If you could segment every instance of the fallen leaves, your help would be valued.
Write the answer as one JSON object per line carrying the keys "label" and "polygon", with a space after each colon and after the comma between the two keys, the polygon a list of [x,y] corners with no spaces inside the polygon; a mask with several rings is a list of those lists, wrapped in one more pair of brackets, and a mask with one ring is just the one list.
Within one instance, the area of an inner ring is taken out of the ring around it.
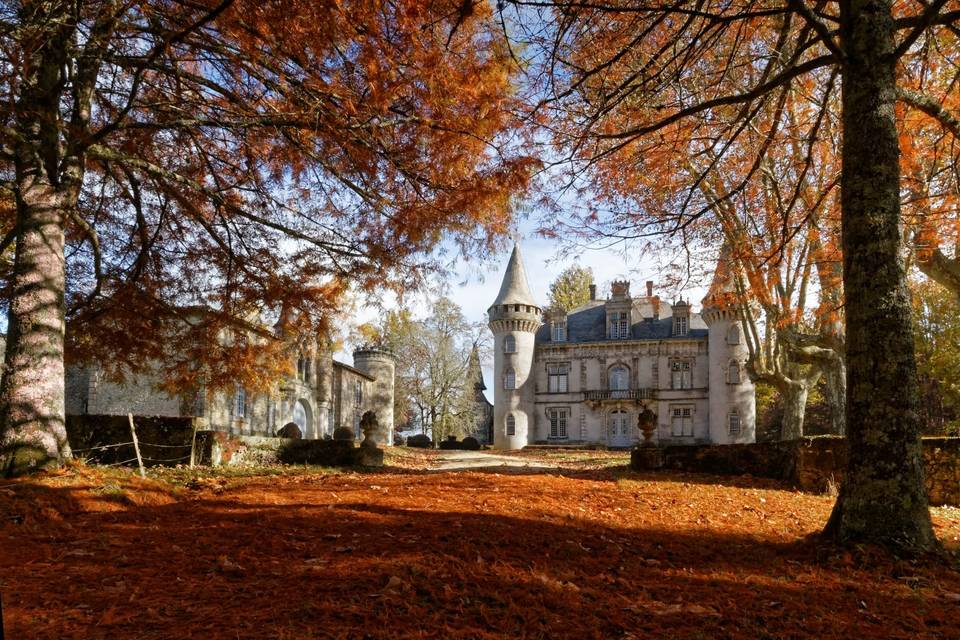
{"label": "fallen leaves", "polygon": [[[807,638],[859,636],[857,640],[947,637],[960,626],[960,576],[944,560],[907,562],[882,554],[820,547],[809,540],[830,514],[831,499],[797,493],[763,480],[596,470],[430,473],[411,468],[373,473],[317,474],[309,471],[260,477],[200,478],[179,493],[168,485],[89,470],[75,475],[0,484],[0,567],[9,637],[264,638],[507,638],[530,637],[573,638]],[[939,533],[946,542],[960,533],[956,511],[934,511]],[[99,489],[111,482],[131,500],[121,504]],[[407,463],[430,461],[428,453]]]}

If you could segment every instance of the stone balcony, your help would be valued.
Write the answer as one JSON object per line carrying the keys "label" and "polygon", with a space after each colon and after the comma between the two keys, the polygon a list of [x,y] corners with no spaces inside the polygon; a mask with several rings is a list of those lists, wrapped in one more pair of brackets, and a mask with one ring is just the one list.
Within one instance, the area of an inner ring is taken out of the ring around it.
{"label": "stone balcony", "polygon": [[633,402],[639,404],[643,401],[655,399],[655,390],[650,388],[642,388],[640,389],[614,390],[588,390],[583,392],[584,401],[596,407],[602,404],[613,403],[621,404]]}

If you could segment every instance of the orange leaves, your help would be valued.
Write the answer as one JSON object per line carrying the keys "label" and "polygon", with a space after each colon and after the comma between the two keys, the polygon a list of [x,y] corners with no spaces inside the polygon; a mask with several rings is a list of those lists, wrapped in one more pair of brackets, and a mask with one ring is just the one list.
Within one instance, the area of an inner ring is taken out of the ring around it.
{"label": "orange leaves", "polygon": [[[856,634],[865,640],[898,637],[935,638],[960,625],[960,578],[942,558],[910,563],[868,549],[852,554],[812,543],[806,538],[821,527],[830,510],[830,498],[797,493],[770,481],[747,478],[600,471],[580,458],[611,464],[626,462],[624,453],[566,452],[536,454],[545,462],[565,467],[562,473],[422,473],[422,469],[332,474],[309,469],[277,468],[264,476],[209,477],[174,488],[165,482],[140,481],[123,472],[76,468],[63,475],[0,485],[0,572],[18,576],[17,589],[4,593],[5,630],[17,637],[168,637],[180,628],[213,640],[240,637],[510,638],[527,637],[583,638],[720,637],[737,640],[760,637],[821,638]],[[950,547],[960,532],[956,519],[939,512],[935,517],[941,537]],[[101,490],[109,483],[135,502],[117,502]],[[247,607],[241,617],[223,596],[264,605]],[[166,488],[165,500],[138,499]],[[439,451],[401,452],[433,459]],[[57,520],[42,517],[43,511],[58,513]],[[183,469],[168,477],[191,478]]]}

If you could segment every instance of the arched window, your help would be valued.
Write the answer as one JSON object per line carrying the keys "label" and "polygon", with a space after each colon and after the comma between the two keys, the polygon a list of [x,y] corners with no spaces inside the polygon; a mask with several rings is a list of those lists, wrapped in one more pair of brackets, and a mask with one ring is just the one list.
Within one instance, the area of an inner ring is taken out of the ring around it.
{"label": "arched window", "polygon": [[504,390],[512,390],[516,388],[516,375],[514,369],[509,368],[505,371],[504,378]]}
{"label": "arched window", "polygon": [[506,417],[506,435],[510,436],[514,436],[516,433],[516,424],[514,416],[511,414]]}
{"label": "arched window", "polygon": [[739,435],[741,432],[741,419],[738,411],[734,410],[728,416],[728,435]]}
{"label": "arched window", "polygon": [[629,369],[622,365],[618,365],[609,370],[609,389],[616,391],[624,391],[629,389]]}
{"label": "arched window", "polygon": [[512,335],[508,335],[504,337],[503,349],[504,353],[515,353],[517,349],[516,348],[516,338]]}
{"label": "arched window", "polygon": [[741,384],[741,373],[740,364],[736,361],[731,361],[728,366],[728,383],[733,384]]}
{"label": "arched window", "polygon": [[729,328],[727,334],[727,344],[732,345],[737,345],[741,343],[741,331],[739,325],[735,324]]}

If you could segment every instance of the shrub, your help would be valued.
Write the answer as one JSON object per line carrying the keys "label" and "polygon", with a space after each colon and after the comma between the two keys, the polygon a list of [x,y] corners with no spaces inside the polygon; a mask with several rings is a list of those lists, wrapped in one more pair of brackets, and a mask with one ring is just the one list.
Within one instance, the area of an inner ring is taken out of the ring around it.
{"label": "shrub", "polygon": [[407,438],[407,447],[424,448],[432,448],[432,441],[430,437],[424,434],[416,434],[418,435],[411,436]]}
{"label": "shrub", "polygon": [[339,427],[334,430],[333,435],[333,439],[336,441],[353,441],[355,438],[353,430],[349,428],[345,427]]}

